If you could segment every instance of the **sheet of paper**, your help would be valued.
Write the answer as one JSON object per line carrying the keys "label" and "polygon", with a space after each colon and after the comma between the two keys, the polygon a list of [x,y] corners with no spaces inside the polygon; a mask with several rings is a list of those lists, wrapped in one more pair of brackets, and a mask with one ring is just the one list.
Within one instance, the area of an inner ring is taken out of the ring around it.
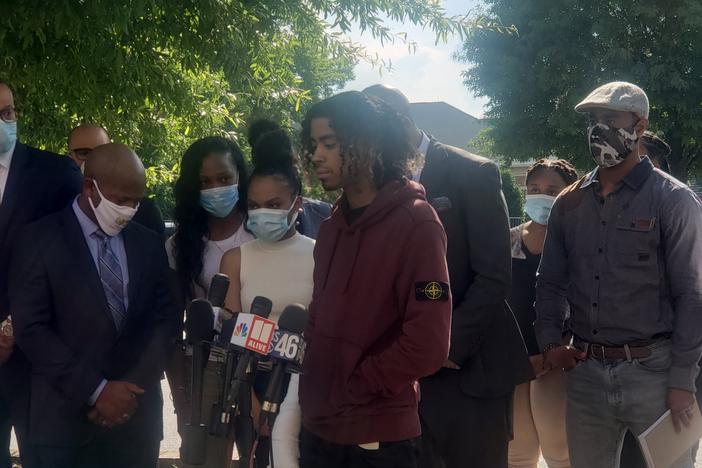
{"label": "sheet of paper", "polygon": [[669,468],[675,462],[702,437],[702,416],[696,401],[693,408],[693,416],[690,427],[684,427],[680,433],[675,432],[670,410],[666,411],[654,424],[638,437],[645,458],[649,468]]}

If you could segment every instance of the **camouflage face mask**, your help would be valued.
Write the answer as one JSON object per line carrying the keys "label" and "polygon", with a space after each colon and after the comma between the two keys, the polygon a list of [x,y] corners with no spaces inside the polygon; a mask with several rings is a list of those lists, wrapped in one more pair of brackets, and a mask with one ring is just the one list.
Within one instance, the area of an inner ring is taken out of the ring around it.
{"label": "camouflage face mask", "polygon": [[636,147],[638,136],[634,127],[628,128],[614,128],[602,123],[595,123],[588,126],[588,135],[590,150],[593,157],[598,165],[603,168],[607,168],[615,166],[622,162]]}

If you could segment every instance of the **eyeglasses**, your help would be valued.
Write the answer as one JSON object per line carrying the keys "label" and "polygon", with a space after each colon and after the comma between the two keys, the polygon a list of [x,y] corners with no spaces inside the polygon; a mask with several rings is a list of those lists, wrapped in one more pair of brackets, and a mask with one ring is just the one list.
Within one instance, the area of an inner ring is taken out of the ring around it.
{"label": "eyeglasses", "polygon": [[7,123],[12,123],[18,121],[18,113],[16,108],[12,107],[8,107],[0,110],[0,120]]}
{"label": "eyeglasses", "polygon": [[69,149],[69,155],[79,160],[84,161],[85,161],[90,153],[91,153],[92,149],[88,148],[78,148],[74,149]]}

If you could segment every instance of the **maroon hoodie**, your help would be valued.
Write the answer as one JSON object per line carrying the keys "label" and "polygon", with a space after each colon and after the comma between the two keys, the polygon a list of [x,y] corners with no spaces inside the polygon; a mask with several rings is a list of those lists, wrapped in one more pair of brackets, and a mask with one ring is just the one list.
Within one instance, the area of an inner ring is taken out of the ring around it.
{"label": "maroon hoodie", "polygon": [[314,292],[310,310],[310,322],[305,334],[308,346],[300,383],[300,400],[304,427],[324,440],[346,445],[376,442],[391,442],[417,437],[421,433],[417,409],[418,395],[417,379],[432,374],[441,367],[448,355],[451,309],[451,303],[446,260],[446,236],[436,213],[426,201],[423,188],[416,183],[405,180],[387,184],[358,219],[349,226],[345,216],[347,205],[343,197],[319,232],[315,249]]}

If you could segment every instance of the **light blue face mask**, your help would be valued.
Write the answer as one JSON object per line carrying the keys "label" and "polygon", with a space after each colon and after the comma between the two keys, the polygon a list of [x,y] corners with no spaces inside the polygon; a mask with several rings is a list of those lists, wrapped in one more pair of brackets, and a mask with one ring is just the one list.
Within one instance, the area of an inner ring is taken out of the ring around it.
{"label": "light blue face mask", "polygon": [[0,121],[0,153],[5,153],[9,151],[17,141],[17,122],[8,122]]}
{"label": "light blue face mask", "polygon": [[218,218],[223,218],[229,215],[235,206],[239,199],[238,186],[234,185],[226,186],[202,190],[200,192],[200,204],[210,214]]}
{"label": "light blue face mask", "polygon": [[550,213],[555,200],[555,197],[547,195],[536,194],[526,195],[526,200],[524,208],[526,213],[532,221],[542,225],[547,225]]}
{"label": "light blue face mask", "polygon": [[295,213],[292,219],[288,222],[288,215],[295,207],[295,202],[293,205],[289,210],[281,209],[256,209],[248,211],[247,228],[259,239],[271,242],[275,242],[281,239],[289,230],[290,226],[294,225],[299,212]]}

